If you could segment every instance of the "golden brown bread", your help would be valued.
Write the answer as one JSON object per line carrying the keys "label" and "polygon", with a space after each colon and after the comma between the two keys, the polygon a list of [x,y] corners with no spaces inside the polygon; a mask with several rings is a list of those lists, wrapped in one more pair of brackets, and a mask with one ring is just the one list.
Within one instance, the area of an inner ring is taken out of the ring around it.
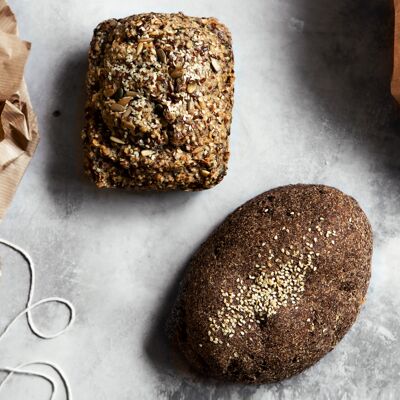
{"label": "golden brown bread", "polygon": [[229,139],[232,115],[234,82],[233,57],[231,35],[227,28],[214,18],[200,18],[188,17],[182,14],[159,14],[152,13],[131,16],[124,19],[105,21],[96,28],[90,49],[87,85],[88,99],[86,107],[85,126],[82,133],[85,155],[85,169],[98,187],[143,190],[197,190],[210,188],[220,182],[226,173],[229,156]]}

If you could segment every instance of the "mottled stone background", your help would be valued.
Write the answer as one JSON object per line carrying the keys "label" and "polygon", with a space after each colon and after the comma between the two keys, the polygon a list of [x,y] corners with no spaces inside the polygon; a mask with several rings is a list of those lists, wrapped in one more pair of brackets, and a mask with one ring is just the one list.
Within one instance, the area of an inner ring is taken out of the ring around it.
{"label": "mottled stone background", "polygon": [[[72,300],[77,307],[78,319],[73,331],[51,342],[40,341],[30,334],[22,319],[0,346],[0,365],[13,366],[30,360],[51,359],[61,364],[71,378],[75,400],[191,399],[398,399],[400,395],[400,110],[390,96],[393,32],[393,10],[390,0],[146,0],[85,0],[9,0],[18,15],[22,37],[34,42],[26,73],[33,103],[38,115],[43,140],[6,218],[0,225],[0,236],[13,240],[30,251],[37,263],[38,281],[36,299],[59,294]],[[224,385],[200,379],[184,371],[178,357],[169,351],[162,328],[176,290],[177,282],[188,259],[213,228],[233,209],[256,194],[279,185],[299,182],[315,182],[333,185],[356,197],[370,217],[376,237],[372,281],[366,304],[355,326],[335,350],[314,367],[297,377],[276,385],[255,387]],[[219,187],[204,193],[144,194],[98,191],[82,175],[79,131],[81,127],[86,54],[92,30],[101,19],[152,10],[169,12],[182,10],[191,15],[214,15],[226,23],[233,31],[237,74],[236,101],[232,138],[232,155],[229,174]],[[0,283],[0,325],[4,326],[25,304],[28,274],[25,266],[17,256],[2,247],[0,251],[3,273]],[[18,377],[10,384],[1,399],[43,400],[49,392],[48,386],[39,380]],[[61,326],[66,319],[62,309],[50,306],[34,312],[39,325],[51,330]]]}

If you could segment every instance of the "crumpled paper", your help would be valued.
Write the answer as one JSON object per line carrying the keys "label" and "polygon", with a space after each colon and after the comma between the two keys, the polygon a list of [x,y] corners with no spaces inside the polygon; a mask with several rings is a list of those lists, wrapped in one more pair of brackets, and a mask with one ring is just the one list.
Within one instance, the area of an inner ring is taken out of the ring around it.
{"label": "crumpled paper", "polygon": [[395,29],[394,52],[394,66],[391,87],[392,94],[400,104],[400,0],[394,0],[395,16]]}
{"label": "crumpled paper", "polygon": [[19,183],[33,155],[39,140],[37,121],[31,105],[28,93],[23,76],[25,66],[30,49],[30,43],[20,40],[18,36],[17,23],[15,16],[5,0],[0,0],[0,222],[10,204]]}

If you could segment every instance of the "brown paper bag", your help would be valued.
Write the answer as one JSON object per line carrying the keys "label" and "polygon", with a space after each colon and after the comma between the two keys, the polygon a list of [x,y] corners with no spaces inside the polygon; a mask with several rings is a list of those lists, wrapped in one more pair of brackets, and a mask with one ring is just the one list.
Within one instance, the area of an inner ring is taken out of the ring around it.
{"label": "brown paper bag", "polygon": [[394,0],[395,16],[395,23],[394,58],[394,65],[392,81],[391,86],[391,90],[393,95],[399,103],[400,101],[400,0]]}
{"label": "brown paper bag", "polygon": [[31,105],[29,97],[23,77],[24,69],[30,49],[30,43],[20,40],[18,36],[16,19],[5,0],[0,0],[0,222],[9,206],[20,181],[37,146],[39,138],[36,118]]}

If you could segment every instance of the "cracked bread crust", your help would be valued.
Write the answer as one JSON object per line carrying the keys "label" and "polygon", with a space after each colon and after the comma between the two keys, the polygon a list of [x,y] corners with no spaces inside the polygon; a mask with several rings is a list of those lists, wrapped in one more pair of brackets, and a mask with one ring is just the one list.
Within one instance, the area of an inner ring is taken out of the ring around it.
{"label": "cracked bread crust", "polygon": [[126,188],[138,190],[198,190],[211,188],[220,182],[226,174],[229,155],[229,139],[232,116],[234,85],[234,66],[231,35],[227,28],[214,18],[194,18],[179,14],[158,14],[152,13],[131,16],[120,20],[111,19],[100,24],[95,30],[90,49],[87,82],[88,101],[86,105],[85,124],[82,134],[85,157],[85,170],[99,188]]}

